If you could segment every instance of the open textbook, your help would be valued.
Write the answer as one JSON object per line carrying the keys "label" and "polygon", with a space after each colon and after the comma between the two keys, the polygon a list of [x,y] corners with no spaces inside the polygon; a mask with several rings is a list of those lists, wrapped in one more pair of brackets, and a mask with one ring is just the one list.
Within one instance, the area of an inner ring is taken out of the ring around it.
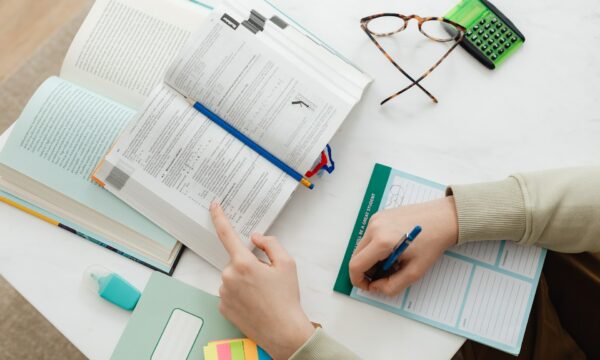
{"label": "open textbook", "polygon": [[349,278],[348,264],[356,246],[364,235],[370,216],[380,210],[433,200],[444,196],[445,186],[376,163],[343,261],[334,287],[335,291],[372,305],[468,338],[512,354],[519,354],[527,322],[547,250],[537,247],[526,247],[517,245],[509,241],[485,241],[468,243],[449,248],[424,277],[393,298],[353,288]]}
{"label": "open textbook", "polygon": [[190,36],[201,24],[209,12],[207,8],[182,0],[97,0],[88,15],[68,50],[59,77],[51,77],[39,87],[10,131],[3,135],[4,146],[0,156],[0,200],[10,204],[107,248],[167,273],[172,272],[182,248],[181,244],[172,236],[90,180],[90,173],[157,84],[161,82],[167,68]]}
{"label": "open textbook", "polygon": [[186,97],[195,99],[270,152],[300,172],[308,170],[358,101],[370,80],[362,72],[309,39],[280,17],[274,9],[259,1],[247,4],[239,0],[215,9],[188,41],[166,72],[163,83],[158,84],[94,173],[94,179],[102,186],[143,214],[218,268],[225,267],[228,257],[215,234],[208,209],[211,202],[216,200],[221,203],[233,226],[250,248],[249,236],[254,232],[265,232],[285,205],[298,183],[278,168],[198,112],[186,101]]}

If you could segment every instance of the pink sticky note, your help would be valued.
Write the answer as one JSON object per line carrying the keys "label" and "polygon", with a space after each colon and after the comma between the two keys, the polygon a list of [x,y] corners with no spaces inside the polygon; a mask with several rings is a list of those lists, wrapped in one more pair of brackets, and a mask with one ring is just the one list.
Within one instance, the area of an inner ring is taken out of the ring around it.
{"label": "pink sticky note", "polygon": [[218,344],[217,346],[217,350],[218,360],[232,360],[232,356],[231,352],[230,343],[224,343],[222,344]]}

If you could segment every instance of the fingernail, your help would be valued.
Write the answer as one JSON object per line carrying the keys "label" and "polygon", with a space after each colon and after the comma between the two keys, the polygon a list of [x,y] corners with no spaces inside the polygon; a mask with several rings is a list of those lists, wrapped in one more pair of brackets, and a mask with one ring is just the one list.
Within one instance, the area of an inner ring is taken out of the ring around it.
{"label": "fingernail", "polygon": [[210,205],[210,210],[213,210],[217,208],[218,204],[216,201],[212,201]]}

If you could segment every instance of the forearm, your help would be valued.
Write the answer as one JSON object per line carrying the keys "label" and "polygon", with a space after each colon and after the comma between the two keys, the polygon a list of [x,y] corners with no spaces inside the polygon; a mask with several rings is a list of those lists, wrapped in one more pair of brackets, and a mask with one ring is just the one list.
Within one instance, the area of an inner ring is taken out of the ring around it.
{"label": "forearm", "polygon": [[514,175],[502,181],[468,185],[454,185],[448,188],[447,194],[454,196],[458,218],[459,230],[458,243],[479,240],[512,240],[524,245],[537,245],[553,250],[564,252],[600,251],[600,167],[542,171]]}
{"label": "forearm", "polygon": [[317,329],[309,340],[299,349],[293,354],[290,360],[330,360],[345,359],[352,360],[360,358],[354,354],[344,346],[338,343],[330,337],[321,329]]}

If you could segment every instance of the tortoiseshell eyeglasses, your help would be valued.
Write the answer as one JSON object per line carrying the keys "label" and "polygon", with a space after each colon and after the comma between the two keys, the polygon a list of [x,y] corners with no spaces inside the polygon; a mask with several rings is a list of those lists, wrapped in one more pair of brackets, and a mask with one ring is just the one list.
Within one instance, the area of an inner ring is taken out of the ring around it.
{"label": "tortoiseshell eyeglasses", "polygon": [[[462,41],[466,29],[459,24],[447,19],[440,17],[430,17],[422,18],[416,15],[407,16],[395,13],[384,13],[366,17],[360,20],[362,29],[390,62],[405,76],[413,83],[403,89],[390,96],[381,102],[382,105],[416,85],[432,99],[435,104],[439,101],[436,98],[421,86],[420,82],[432,72],[450,53]],[[430,68],[415,80],[399,66],[383,48],[376,39],[378,37],[383,37],[392,35],[402,31],[407,28],[408,22],[412,19],[418,20],[418,30],[428,38],[437,42],[444,42],[455,41],[448,51]]]}

